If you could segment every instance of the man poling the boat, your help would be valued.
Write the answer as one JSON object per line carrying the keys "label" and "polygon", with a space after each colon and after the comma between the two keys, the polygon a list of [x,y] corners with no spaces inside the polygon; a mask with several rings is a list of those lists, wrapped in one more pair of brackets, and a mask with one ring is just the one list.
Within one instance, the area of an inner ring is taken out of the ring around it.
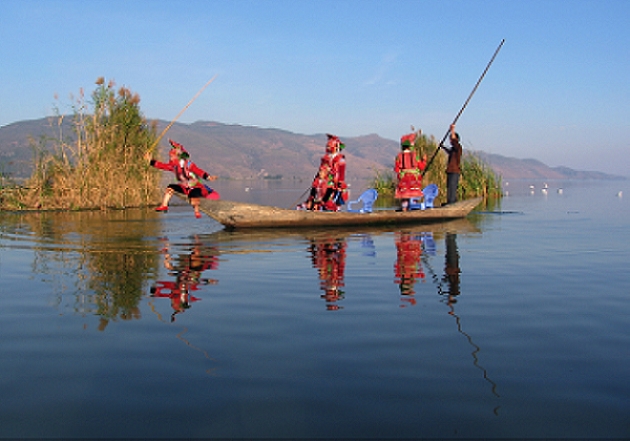
{"label": "man poling the boat", "polygon": [[425,168],[427,161],[426,155],[419,159],[416,152],[413,148],[416,137],[415,132],[401,137],[401,151],[397,156],[395,161],[394,170],[397,174],[398,180],[395,192],[395,198],[401,200],[401,211],[407,211],[409,207],[409,200],[412,198],[419,198],[423,196],[422,189],[422,172]]}
{"label": "man poling the boat", "polygon": [[326,146],[326,153],[322,156],[317,174],[316,174],[312,184],[309,196],[303,204],[298,205],[297,209],[304,209],[314,211],[339,211],[340,207],[347,202],[348,196],[347,185],[345,181],[345,173],[346,167],[345,156],[340,152],[346,147],[336,135],[327,134],[328,140]]}
{"label": "man poling the boat", "polygon": [[457,202],[457,194],[460,174],[461,172],[460,165],[462,154],[462,148],[459,134],[455,130],[455,124],[452,124],[450,130],[450,141],[451,147],[449,148],[442,145],[441,147],[447,152],[448,158],[446,171],[447,177],[447,204],[451,204]]}
{"label": "man poling the boat", "polygon": [[[486,66],[480,77],[467,98],[465,102],[457,114],[446,133],[442,139],[434,153],[429,160],[421,176],[424,176],[428,170],[430,166],[440,150],[444,147],[444,143],[449,135],[451,135],[457,122],[460,117],[475,93],[481,82],[485,76],[504,43],[506,41],[503,39],[495,51],[492,57]],[[459,138],[458,141],[459,144]]]}
{"label": "man poling the boat", "polygon": [[171,147],[169,154],[169,162],[165,163],[150,158],[150,165],[159,169],[167,171],[172,171],[175,175],[177,182],[168,186],[165,192],[162,203],[155,211],[168,212],[168,203],[175,192],[186,195],[194,209],[195,217],[200,218],[199,203],[199,198],[219,199],[218,193],[211,188],[202,183],[201,179],[212,181],[218,177],[210,175],[190,160],[190,156],[183,146],[175,141],[169,140]]}

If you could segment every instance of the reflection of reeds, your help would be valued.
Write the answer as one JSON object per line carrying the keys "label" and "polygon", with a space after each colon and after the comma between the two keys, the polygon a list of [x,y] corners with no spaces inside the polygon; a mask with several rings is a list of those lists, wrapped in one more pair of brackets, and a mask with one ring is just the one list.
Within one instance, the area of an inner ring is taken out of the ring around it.
{"label": "reflection of reeds", "polygon": [[157,197],[159,175],[156,170],[148,166],[146,158],[147,153],[152,154],[153,144],[156,138],[156,124],[148,124],[140,112],[138,95],[123,86],[115,92],[113,81],[106,85],[103,77],[96,81],[97,87],[91,97],[92,110],[88,106],[82,90],[73,105],[73,114],[71,124],[72,134],[64,134],[64,116],[58,114],[51,122],[57,130],[58,135],[30,141],[33,152],[33,172],[23,187],[2,195],[0,207],[10,209],[92,209],[121,208],[147,205]]}
{"label": "reflection of reeds", "polygon": [[158,236],[159,223],[143,222],[148,213],[143,210],[117,210],[104,213],[95,211],[31,213],[11,217],[15,222],[10,228],[18,239],[25,235],[34,251],[33,273],[41,275],[54,286],[57,307],[70,307],[72,313],[84,316],[95,315],[100,318],[98,329],[103,331],[110,322],[121,320],[136,320],[140,318],[140,302],[144,295],[149,276],[157,272],[160,255],[156,246],[146,241],[146,236]]}
{"label": "reflection of reeds", "polygon": [[[461,163],[461,173],[458,194],[459,199],[467,199],[480,196],[487,198],[500,198],[502,193],[499,176],[476,154],[465,150]],[[440,204],[445,202],[446,194],[446,167],[447,155],[438,153],[423,177],[423,185],[434,183],[440,188],[436,202]],[[383,172],[377,171],[371,182],[372,187],[377,189],[380,197],[392,197],[396,186],[396,178],[393,172]],[[429,158],[433,157],[438,145],[433,136],[421,135],[416,138],[414,146],[418,159],[425,155]]]}

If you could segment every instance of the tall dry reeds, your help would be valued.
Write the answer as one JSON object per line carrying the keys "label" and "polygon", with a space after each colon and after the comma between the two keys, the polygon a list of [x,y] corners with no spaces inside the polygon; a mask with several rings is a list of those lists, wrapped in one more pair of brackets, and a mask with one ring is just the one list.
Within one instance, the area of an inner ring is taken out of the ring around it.
{"label": "tall dry reeds", "polygon": [[159,176],[156,170],[148,166],[145,156],[152,153],[157,136],[156,124],[149,124],[143,116],[139,107],[140,97],[124,87],[115,90],[114,82],[105,83],[104,77],[96,81],[96,89],[91,96],[91,101],[87,102],[82,89],[74,101],[70,135],[64,132],[64,117],[56,108],[52,121],[58,133],[54,138],[42,138],[38,142],[31,140],[33,152],[33,172],[24,185],[6,193],[1,203],[4,208],[23,209],[93,209],[121,208],[147,205],[157,198]]}

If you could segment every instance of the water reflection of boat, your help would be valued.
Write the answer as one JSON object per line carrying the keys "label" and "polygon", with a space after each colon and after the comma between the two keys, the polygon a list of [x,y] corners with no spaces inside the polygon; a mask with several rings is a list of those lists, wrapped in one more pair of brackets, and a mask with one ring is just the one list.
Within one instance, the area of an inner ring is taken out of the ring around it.
{"label": "water reflection of boat", "polygon": [[423,254],[435,255],[435,238],[440,238],[449,233],[472,234],[480,233],[479,229],[466,218],[449,221],[398,228],[390,226],[362,226],[351,228],[274,229],[222,230],[203,236],[206,240],[221,244],[221,255],[232,254],[282,252],[282,248],[277,246],[278,243],[298,241],[306,244],[313,267],[317,269],[322,293],[321,298],[325,300],[327,309],[332,310],[342,309],[341,302],[345,298],[344,283],[347,243],[350,241],[360,244],[361,254],[368,257],[375,257],[377,252],[374,240],[379,235],[394,234],[398,252],[394,278],[401,288],[401,297],[404,305],[413,304],[413,285],[424,277],[421,260]]}
{"label": "water reflection of boat", "polygon": [[216,200],[202,199],[200,207],[202,211],[229,229],[262,228],[292,228],[315,227],[367,226],[384,225],[427,224],[453,219],[464,218],[477,206],[481,203],[482,198],[475,198],[436,208],[403,212],[392,210],[380,210],[369,213],[311,211],[289,209],[223,200]]}
{"label": "water reflection of boat", "polygon": [[[333,227],[323,228],[312,228],[308,229],[298,228],[275,229],[271,228],[236,230],[221,230],[204,236],[219,243],[242,242],[242,248],[247,248],[251,251],[257,249],[259,243],[281,239],[295,239],[310,240],[325,239],[331,237],[344,238],[360,236],[363,241],[365,235],[375,236],[402,230],[394,226],[380,225],[378,226],[358,226],[351,228],[337,228]],[[462,218],[447,221],[424,224],[413,229],[419,233],[430,233],[440,235],[450,232],[460,234],[468,234],[481,233],[478,228],[466,218]],[[230,251],[222,248],[222,253]]]}

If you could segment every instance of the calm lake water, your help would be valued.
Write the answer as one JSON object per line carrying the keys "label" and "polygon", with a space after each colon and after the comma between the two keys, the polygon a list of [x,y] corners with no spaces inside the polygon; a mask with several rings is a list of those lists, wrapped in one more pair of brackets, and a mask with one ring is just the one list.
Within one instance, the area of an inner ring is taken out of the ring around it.
{"label": "calm lake water", "polygon": [[[173,207],[167,215],[141,209],[110,213],[0,214],[0,372],[0,437],[358,437],[362,438],[447,437],[630,437],[630,182],[610,182],[550,182],[547,193],[541,191],[542,182],[516,182],[504,187],[511,194],[497,207],[471,215],[467,220],[429,226],[359,230],[258,231],[226,233],[211,218],[195,219],[189,206]],[[215,183],[223,197],[291,207],[304,189],[284,188],[282,183]]]}

